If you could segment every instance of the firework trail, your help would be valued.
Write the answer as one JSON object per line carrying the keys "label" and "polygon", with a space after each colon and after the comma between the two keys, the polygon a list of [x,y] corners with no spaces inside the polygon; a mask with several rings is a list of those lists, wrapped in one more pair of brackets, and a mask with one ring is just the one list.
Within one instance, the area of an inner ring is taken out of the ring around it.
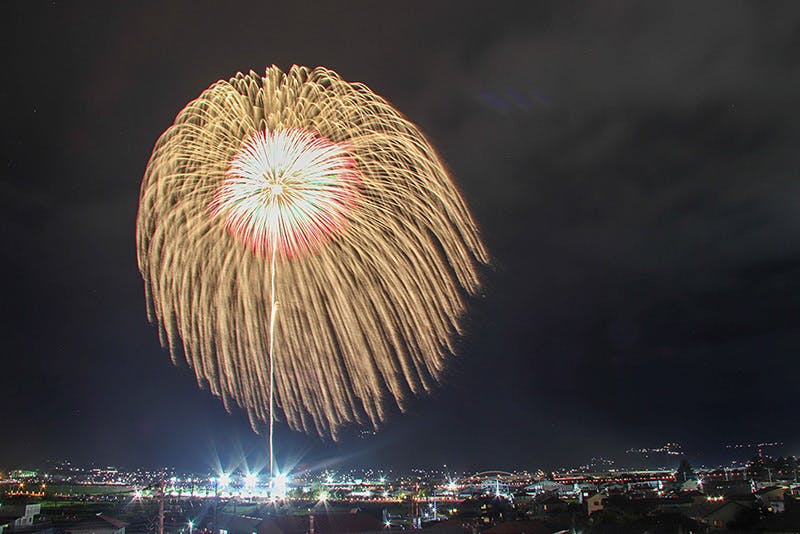
{"label": "firework trail", "polygon": [[169,347],[174,362],[182,350],[200,385],[207,385],[229,410],[233,403],[247,409],[253,427],[282,415],[292,428],[334,437],[343,425],[354,423],[378,426],[393,402],[403,409],[409,396],[426,392],[438,381],[459,329],[467,295],[478,290],[478,266],[489,259],[470,214],[433,148],[419,130],[383,99],[359,83],[347,83],[331,70],[293,66],[287,74],[273,66],[263,76],[250,72],[214,84],[186,106],[156,144],[143,179],[137,223],[137,251],[151,319],[158,321],[162,344]]}

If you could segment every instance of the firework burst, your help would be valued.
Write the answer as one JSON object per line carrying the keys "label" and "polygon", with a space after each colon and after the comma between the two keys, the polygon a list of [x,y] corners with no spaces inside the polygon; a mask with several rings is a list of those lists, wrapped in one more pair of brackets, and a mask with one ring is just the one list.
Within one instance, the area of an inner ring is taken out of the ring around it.
{"label": "firework burst", "polygon": [[215,83],[185,107],[157,142],[142,182],[137,227],[137,250],[151,318],[157,320],[162,339],[176,361],[181,350],[201,385],[206,385],[229,407],[234,403],[246,409],[255,429],[259,420],[272,422],[280,412],[292,428],[334,436],[348,423],[379,425],[392,402],[403,408],[410,395],[426,392],[438,381],[459,330],[467,295],[478,290],[478,266],[488,259],[469,212],[435,152],[420,131],[389,104],[362,84],[344,82],[334,71],[293,66],[287,74],[273,66],[262,76],[253,72]]}
{"label": "firework burst", "polygon": [[295,256],[318,246],[346,223],[346,212],[352,209],[358,194],[359,177],[355,169],[355,163],[343,147],[313,133],[300,130],[257,131],[233,158],[227,176],[217,191],[211,204],[212,216],[223,216],[229,231],[251,245],[254,252],[266,252],[274,246],[286,256]]}

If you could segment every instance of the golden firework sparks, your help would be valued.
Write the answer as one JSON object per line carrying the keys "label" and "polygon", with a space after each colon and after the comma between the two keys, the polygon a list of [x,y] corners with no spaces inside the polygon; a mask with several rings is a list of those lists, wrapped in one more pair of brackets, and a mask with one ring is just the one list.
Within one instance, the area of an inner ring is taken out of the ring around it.
{"label": "golden firework sparks", "polygon": [[438,380],[459,330],[467,296],[478,290],[478,266],[488,260],[471,215],[433,148],[414,124],[361,83],[347,83],[331,70],[293,66],[286,74],[273,65],[261,76],[253,72],[215,83],[184,108],[156,144],[143,179],[137,223],[137,251],[151,318],[158,321],[161,338],[175,362],[181,349],[201,386],[205,384],[230,408],[233,402],[246,409],[254,427],[277,416],[272,394],[290,427],[335,437],[341,426],[352,423],[380,425],[391,402],[403,409],[410,394],[426,393]]}

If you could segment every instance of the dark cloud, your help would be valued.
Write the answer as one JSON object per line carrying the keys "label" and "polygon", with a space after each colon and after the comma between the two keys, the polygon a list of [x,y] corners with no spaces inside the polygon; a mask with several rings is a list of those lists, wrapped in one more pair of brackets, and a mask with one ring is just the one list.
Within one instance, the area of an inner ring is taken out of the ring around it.
{"label": "dark cloud", "polygon": [[774,400],[797,396],[800,276],[799,159],[800,11],[794,3],[605,4],[555,3],[473,9],[459,3],[238,4],[226,7],[211,3],[69,5],[58,3],[7,5],[1,34],[9,59],[2,138],[3,172],[0,187],[5,343],[0,398],[19,437],[0,443],[0,462],[25,462],[59,454],[111,462],[208,464],[214,455],[264,449],[240,412],[229,415],[158,347],[155,329],[147,325],[133,242],[139,181],[154,141],[186,102],[214,80],[269,64],[324,64],[386,96],[427,132],[447,162],[480,223],[493,257],[483,297],[474,301],[465,339],[442,389],[391,420],[378,436],[332,444],[280,430],[284,448],[311,458],[344,458],[349,462],[509,467],[567,463],[632,447],[682,439],[694,452],[713,454],[728,440],[781,439],[800,446],[789,405]]}

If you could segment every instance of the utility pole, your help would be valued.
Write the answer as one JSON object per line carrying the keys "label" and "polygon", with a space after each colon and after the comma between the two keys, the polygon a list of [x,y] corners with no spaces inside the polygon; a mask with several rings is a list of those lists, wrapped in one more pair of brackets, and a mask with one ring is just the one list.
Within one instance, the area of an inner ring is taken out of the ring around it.
{"label": "utility pole", "polygon": [[217,516],[219,504],[219,477],[215,477],[215,496],[214,500],[213,521],[213,530],[212,534],[217,534],[218,530]]}
{"label": "utility pole", "polygon": [[159,495],[158,532],[160,534],[164,534],[164,510],[165,488],[165,481],[162,479],[159,484]]}

